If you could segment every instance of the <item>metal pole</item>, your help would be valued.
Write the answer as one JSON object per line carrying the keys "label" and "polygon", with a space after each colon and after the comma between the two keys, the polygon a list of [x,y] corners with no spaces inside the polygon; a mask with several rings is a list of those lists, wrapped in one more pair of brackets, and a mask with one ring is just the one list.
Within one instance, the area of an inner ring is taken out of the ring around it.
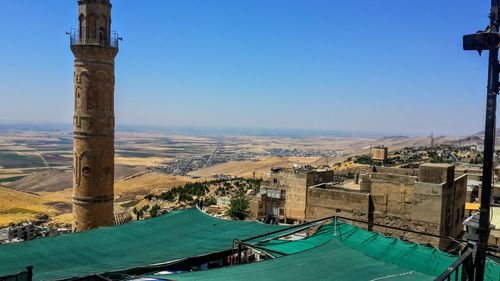
{"label": "metal pole", "polygon": [[[497,40],[491,40],[489,46],[488,82],[487,89],[486,112],[484,147],[484,155],[482,177],[482,183],[480,215],[478,234],[479,234],[479,240],[476,258],[476,281],[482,281],[484,278],[484,274],[486,258],[486,253],[489,235],[491,190],[493,163],[493,159],[495,148],[496,120],[496,104],[499,82],[499,74],[498,69],[499,65],[498,58],[498,44]],[[498,32],[498,8],[499,0],[492,0],[491,4],[489,32],[492,34]]]}
{"label": "metal pole", "polygon": [[479,227],[479,246],[477,254],[477,269],[476,280],[483,280],[487,245],[489,233],[490,215],[491,188],[492,180],[493,158],[495,147],[496,119],[496,102],[498,91],[498,48],[494,48],[489,51],[488,82],[486,109],[485,136],[484,143],[484,160],[483,165],[481,201]]}
{"label": "metal pole", "polygon": [[334,221],[334,237],[338,236],[336,235],[337,221],[337,216],[335,216]]}
{"label": "metal pole", "polygon": [[463,46],[464,50],[476,50],[480,53],[485,50],[489,50],[488,73],[485,126],[484,149],[484,155],[482,177],[482,183],[480,215],[478,230],[479,241],[477,243],[477,248],[476,257],[474,262],[475,274],[475,280],[480,281],[484,280],[484,274],[488,242],[490,219],[491,188],[492,184],[493,159],[495,150],[496,118],[496,101],[499,90],[499,72],[498,51],[500,43],[499,25],[500,21],[499,8],[500,0],[491,0],[491,7],[489,16],[490,22],[485,31],[479,31],[474,34],[465,35],[463,39]]}

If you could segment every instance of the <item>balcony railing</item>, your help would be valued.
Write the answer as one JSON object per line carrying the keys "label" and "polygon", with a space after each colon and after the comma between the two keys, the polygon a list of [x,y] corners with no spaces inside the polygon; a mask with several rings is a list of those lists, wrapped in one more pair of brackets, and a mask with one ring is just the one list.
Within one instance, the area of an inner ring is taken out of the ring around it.
{"label": "balcony railing", "polygon": [[473,254],[474,250],[468,246],[463,252],[459,258],[446,270],[439,276],[434,281],[459,281],[470,280],[470,281],[474,280],[474,275]]}
{"label": "balcony railing", "polygon": [[119,48],[119,42],[121,39],[116,32],[112,32],[109,37],[105,35],[101,34],[95,34],[94,36],[90,36],[91,33],[87,33],[86,29],[82,29],[82,33],[76,30],[72,30],[70,33],[70,46],[97,46],[105,48]]}

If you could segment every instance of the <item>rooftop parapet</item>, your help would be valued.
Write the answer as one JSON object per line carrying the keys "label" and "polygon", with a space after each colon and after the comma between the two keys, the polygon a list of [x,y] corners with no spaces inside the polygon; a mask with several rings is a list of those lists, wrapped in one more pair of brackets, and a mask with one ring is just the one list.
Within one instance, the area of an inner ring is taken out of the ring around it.
{"label": "rooftop parapet", "polygon": [[331,171],[332,170],[328,167],[314,167],[310,165],[304,165],[294,164],[292,168],[284,167],[272,167],[271,169],[271,173],[285,173],[296,174],[301,173],[318,172],[318,173]]}

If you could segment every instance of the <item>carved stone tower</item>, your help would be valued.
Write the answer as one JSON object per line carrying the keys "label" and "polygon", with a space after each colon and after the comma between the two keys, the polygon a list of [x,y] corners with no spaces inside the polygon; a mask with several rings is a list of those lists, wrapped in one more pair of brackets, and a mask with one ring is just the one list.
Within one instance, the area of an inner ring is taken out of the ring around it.
{"label": "carved stone tower", "polygon": [[74,66],[74,121],[73,164],[73,231],[83,231],[102,226],[113,225],[114,176],[114,59],[118,52],[118,37],[110,32],[111,24],[111,3],[107,0],[79,0],[79,24],[78,31],[73,32],[70,39],[71,49],[75,57]]}

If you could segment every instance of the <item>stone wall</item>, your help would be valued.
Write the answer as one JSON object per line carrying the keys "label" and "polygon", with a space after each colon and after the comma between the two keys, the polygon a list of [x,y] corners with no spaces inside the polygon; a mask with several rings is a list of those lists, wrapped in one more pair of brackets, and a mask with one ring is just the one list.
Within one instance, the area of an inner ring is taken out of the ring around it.
{"label": "stone wall", "polygon": [[376,166],[372,168],[374,168],[374,172],[382,173],[387,174],[395,174],[413,176],[418,176],[418,169],[397,168],[389,167],[384,167]]}
{"label": "stone wall", "polygon": [[414,198],[413,192],[413,188],[416,181],[416,177],[405,176],[401,175],[373,173],[371,178],[370,187],[374,211],[374,218],[380,216],[396,216],[401,217],[408,220],[411,216],[411,209]]}
{"label": "stone wall", "polygon": [[272,214],[271,209],[278,207],[284,211],[279,215],[289,220],[303,222],[306,218],[307,187],[327,182],[333,181],[334,175],[334,170],[325,171],[307,170],[285,169],[276,169],[271,173],[268,185],[261,188],[269,188],[283,190],[284,197],[280,199],[267,198],[266,195],[262,197],[261,202],[262,214]]}
{"label": "stone wall", "polygon": [[454,176],[455,174],[454,169],[454,165],[448,164],[426,163],[419,166],[419,170],[418,180],[422,182],[435,183],[439,184],[444,182],[452,184],[454,180]]}
{"label": "stone wall", "polygon": [[454,207],[453,216],[454,226],[452,231],[451,236],[455,237],[459,235],[463,230],[463,221],[465,218],[465,204],[467,197],[467,184],[468,176],[466,174],[456,178],[454,182],[454,189],[453,209]]}
{"label": "stone wall", "polygon": [[[369,193],[342,190],[338,189],[308,188],[308,197],[306,215],[307,220],[314,220],[335,215],[366,221],[370,221],[370,197]],[[362,224],[361,226],[366,228],[366,224]],[[335,211],[339,209],[339,214]]]}
{"label": "stone wall", "polygon": [[263,215],[262,211],[262,207],[261,198],[259,197],[252,197],[249,201],[249,205],[250,219],[254,220]]}
{"label": "stone wall", "polygon": [[[313,173],[298,174],[288,173],[277,173],[270,175],[276,179],[275,186],[286,189],[285,211],[288,217],[300,220],[314,220],[336,215],[403,229],[398,230],[374,226],[370,229],[389,235],[421,243],[430,243],[445,249],[450,245],[450,240],[429,237],[404,231],[404,228],[437,235],[457,237],[464,230],[462,225],[466,193],[467,176],[463,175],[455,179],[454,166],[446,164],[422,164],[420,170],[377,167],[371,175],[362,175],[360,185],[364,185],[365,189],[355,190],[333,185],[317,185],[318,177]],[[359,224],[366,228],[367,224]]]}
{"label": "stone wall", "polygon": [[295,173],[281,172],[275,175],[272,175],[273,179],[270,181],[275,183],[274,178],[278,181],[271,187],[280,189],[286,191],[285,195],[284,210],[284,216],[289,219],[301,221],[305,219],[306,193],[307,173]]}
{"label": "stone wall", "polygon": [[[375,223],[387,225],[405,229],[407,228],[436,235],[457,237],[463,231],[462,221],[463,221],[467,179],[466,174],[454,180],[454,166],[447,164],[425,164],[420,166],[417,179],[413,176],[404,176],[388,174],[373,173],[371,177],[371,193],[373,205],[373,219]],[[447,239],[438,239],[402,231],[374,227],[374,230],[390,235],[421,243],[431,243],[444,249],[448,247],[451,241]]]}
{"label": "stone wall", "polygon": [[387,159],[388,153],[388,148],[384,147],[377,147],[372,149],[372,160],[379,161],[384,161]]}

